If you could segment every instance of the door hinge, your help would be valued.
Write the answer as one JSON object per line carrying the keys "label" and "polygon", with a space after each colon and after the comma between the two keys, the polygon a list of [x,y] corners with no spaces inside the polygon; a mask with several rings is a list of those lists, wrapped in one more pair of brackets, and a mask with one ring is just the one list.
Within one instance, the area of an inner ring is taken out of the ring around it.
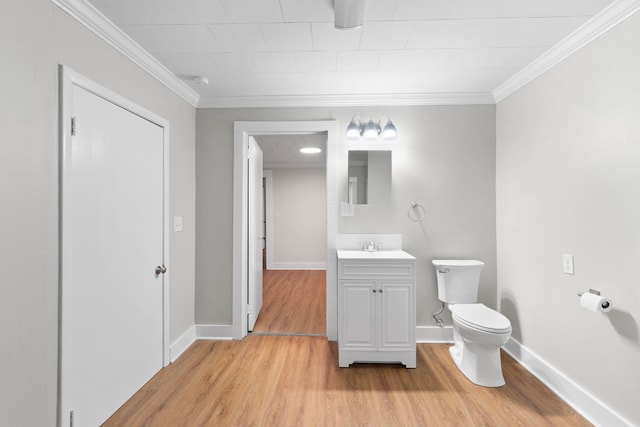
{"label": "door hinge", "polygon": [[70,427],[74,427],[74,411],[72,411],[74,410],[70,411]]}
{"label": "door hinge", "polygon": [[76,118],[77,117],[73,116],[71,118],[71,135],[74,136],[76,135]]}

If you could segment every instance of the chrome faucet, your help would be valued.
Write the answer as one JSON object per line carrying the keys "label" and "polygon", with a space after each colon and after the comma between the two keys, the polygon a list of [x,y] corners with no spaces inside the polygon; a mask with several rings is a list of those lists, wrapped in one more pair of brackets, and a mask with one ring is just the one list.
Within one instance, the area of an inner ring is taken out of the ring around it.
{"label": "chrome faucet", "polygon": [[372,241],[363,247],[364,252],[365,251],[371,252],[378,251],[378,245]]}

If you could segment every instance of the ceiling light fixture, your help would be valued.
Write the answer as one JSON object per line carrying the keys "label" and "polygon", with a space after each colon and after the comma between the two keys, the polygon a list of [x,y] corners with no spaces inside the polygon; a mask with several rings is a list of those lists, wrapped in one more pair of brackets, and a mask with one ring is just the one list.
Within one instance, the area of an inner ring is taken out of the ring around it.
{"label": "ceiling light fixture", "polygon": [[299,150],[301,153],[308,154],[317,154],[321,152],[322,151],[320,148],[314,147],[304,147]]}
{"label": "ceiling light fixture", "polygon": [[340,29],[348,29],[357,28],[362,25],[365,5],[365,0],[335,0],[334,21],[335,28]]}
{"label": "ceiling light fixture", "polygon": [[360,121],[358,116],[354,116],[350,122],[346,129],[346,139],[351,140],[357,140],[361,138],[368,140],[377,140],[380,136],[384,140],[393,140],[397,138],[397,130],[394,124],[388,116],[386,124],[382,128],[381,126],[383,115],[376,124],[370,116],[367,123],[363,126]]}

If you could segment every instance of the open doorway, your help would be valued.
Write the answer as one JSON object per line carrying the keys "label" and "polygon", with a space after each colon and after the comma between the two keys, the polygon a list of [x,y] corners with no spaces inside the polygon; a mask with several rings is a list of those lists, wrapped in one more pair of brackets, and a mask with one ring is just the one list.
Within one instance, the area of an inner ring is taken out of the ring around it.
{"label": "open doorway", "polygon": [[[265,265],[262,277],[263,305],[255,326],[252,330],[254,334],[296,335],[326,335],[326,307],[327,221],[326,150],[327,132],[312,134],[263,135],[253,137],[263,153],[263,167],[265,179],[264,197]],[[315,148],[309,154],[305,148]]]}
{"label": "open doorway", "polygon": [[233,252],[234,256],[233,275],[233,339],[240,339],[247,335],[247,310],[248,254],[247,250],[248,242],[248,191],[247,164],[249,140],[251,136],[256,137],[263,135],[305,135],[326,133],[326,150],[326,267],[325,284],[326,312],[326,336],[334,342],[337,338],[337,300],[336,257],[335,246],[337,226],[337,121],[266,122],[235,122],[234,127],[234,241]]}

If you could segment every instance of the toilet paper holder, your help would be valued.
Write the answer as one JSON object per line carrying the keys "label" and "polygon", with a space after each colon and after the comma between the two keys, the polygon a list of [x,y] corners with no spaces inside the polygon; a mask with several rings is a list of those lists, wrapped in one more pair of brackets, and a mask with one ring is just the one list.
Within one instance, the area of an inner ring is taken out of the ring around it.
{"label": "toilet paper holder", "polygon": [[[588,292],[599,296],[601,295],[601,292],[590,288]],[[583,292],[579,292],[576,294],[580,297],[585,293]]]}
{"label": "toilet paper holder", "polygon": [[[606,312],[610,311],[612,307],[611,308],[611,304],[610,300],[604,299],[604,300],[600,302],[600,310]],[[601,292],[597,290],[591,289],[589,289],[588,293],[593,294],[599,296],[601,296]],[[577,296],[581,297],[586,293],[584,292],[578,292]]]}

